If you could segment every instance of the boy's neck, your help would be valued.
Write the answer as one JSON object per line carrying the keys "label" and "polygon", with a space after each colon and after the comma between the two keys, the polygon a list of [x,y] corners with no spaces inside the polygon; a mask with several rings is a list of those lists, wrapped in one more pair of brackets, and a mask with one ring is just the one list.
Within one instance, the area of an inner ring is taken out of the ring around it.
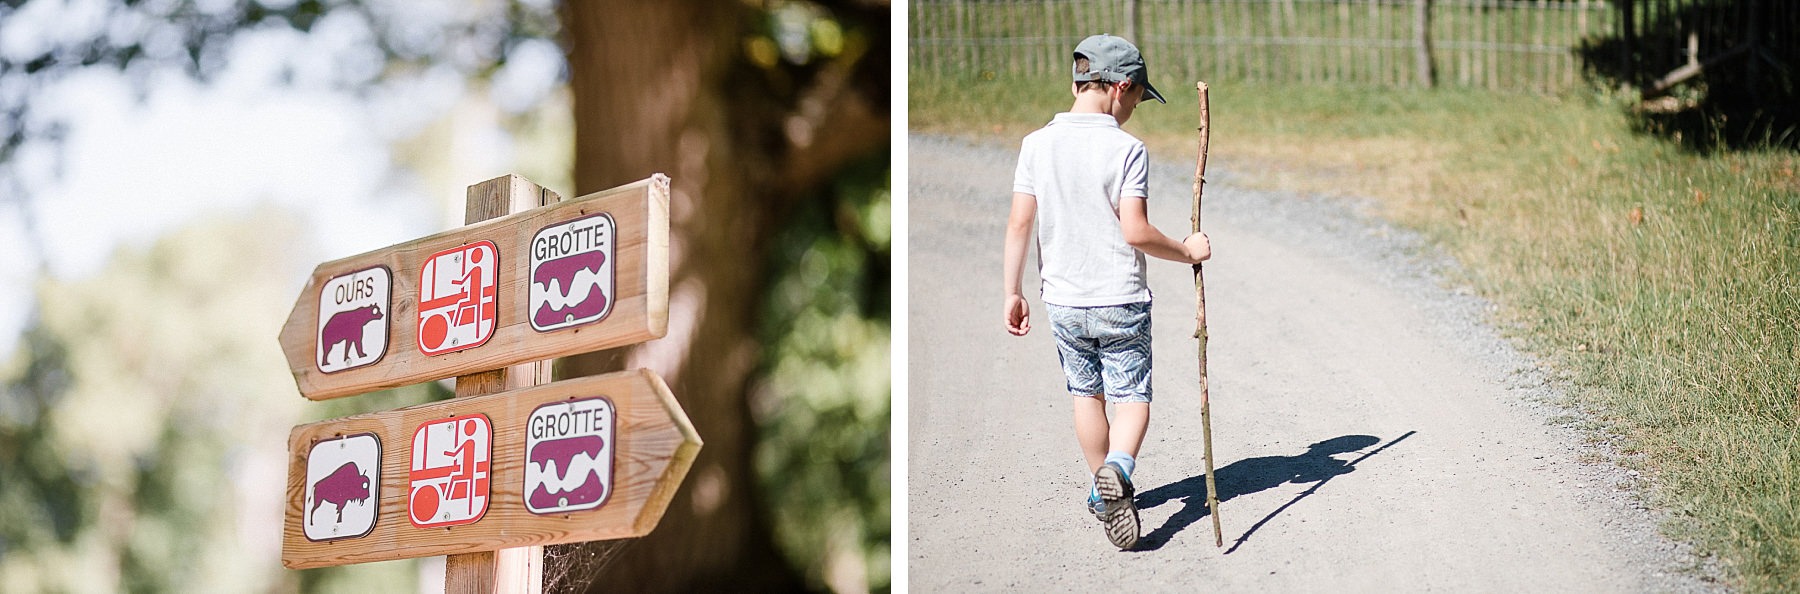
{"label": "boy's neck", "polygon": [[1088,91],[1076,93],[1074,103],[1068,112],[1073,113],[1102,113],[1113,116],[1112,105],[1109,95],[1104,92]]}

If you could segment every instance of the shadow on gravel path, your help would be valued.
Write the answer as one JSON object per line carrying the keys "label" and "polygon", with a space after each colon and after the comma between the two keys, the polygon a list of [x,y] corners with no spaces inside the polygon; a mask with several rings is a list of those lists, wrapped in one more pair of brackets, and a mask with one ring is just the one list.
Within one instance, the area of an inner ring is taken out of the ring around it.
{"label": "shadow on gravel path", "polygon": [[[1354,452],[1378,443],[1380,438],[1368,435],[1344,435],[1312,444],[1306,452],[1295,456],[1272,456],[1244,459],[1215,470],[1219,501],[1228,501],[1240,495],[1256,493],[1288,483],[1316,483],[1257,522],[1234,542],[1227,554],[1233,552],[1260,528],[1285,510],[1314,493],[1330,479],[1354,471],[1357,463],[1417,433],[1410,431],[1397,438],[1349,462],[1337,460],[1332,455]],[[1141,539],[1135,551],[1153,551],[1159,549],[1178,533],[1207,516],[1205,474],[1200,474],[1138,494],[1136,498],[1139,509],[1151,508],[1179,499],[1185,506]]]}

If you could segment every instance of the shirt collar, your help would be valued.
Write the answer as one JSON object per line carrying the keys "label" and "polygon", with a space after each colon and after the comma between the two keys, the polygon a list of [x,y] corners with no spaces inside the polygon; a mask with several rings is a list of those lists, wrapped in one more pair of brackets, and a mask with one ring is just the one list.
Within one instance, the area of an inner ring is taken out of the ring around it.
{"label": "shirt collar", "polygon": [[1064,112],[1055,115],[1051,124],[1065,124],[1089,126],[1119,127],[1117,120],[1111,114],[1101,113],[1086,113]]}

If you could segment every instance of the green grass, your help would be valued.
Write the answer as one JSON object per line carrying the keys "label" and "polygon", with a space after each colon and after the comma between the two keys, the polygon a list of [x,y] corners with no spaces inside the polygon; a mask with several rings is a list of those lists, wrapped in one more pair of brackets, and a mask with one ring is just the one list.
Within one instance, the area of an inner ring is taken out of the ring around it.
{"label": "green grass", "polygon": [[[1800,155],[1780,149],[1697,155],[1663,139],[1636,134],[1623,102],[1606,96],[1538,97],[1463,91],[1378,90],[1301,86],[1214,85],[1212,161],[1260,187],[1374,197],[1387,217],[1418,230],[1463,264],[1463,282],[1501,305],[1494,321],[1566,379],[1568,396],[1602,432],[1623,436],[1625,463],[1654,476],[1653,502],[1674,512],[1666,531],[1721,559],[1735,584],[1750,592],[1800,592]],[[918,131],[970,135],[1010,144],[1069,104],[1060,78],[986,80],[915,75],[909,88],[911,126]],[[1128,126],[1162,159],[1193,159],[1196,114],[1193,88],[1170,81],[1163,87],[1172,104],[1142,106]]]}

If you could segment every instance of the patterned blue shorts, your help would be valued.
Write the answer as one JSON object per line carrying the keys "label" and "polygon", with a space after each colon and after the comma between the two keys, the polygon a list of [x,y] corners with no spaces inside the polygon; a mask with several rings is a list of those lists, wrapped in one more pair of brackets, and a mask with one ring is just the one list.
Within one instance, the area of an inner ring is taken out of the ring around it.
{"label": "patterned blue shorts", "polygon": [[1087,397],[1104,394],[1107,403],[1151,402],[1151,302],[1142,302],[1115,306],[1071,307],[1046,304],[1069,392],[1074,396]]}

